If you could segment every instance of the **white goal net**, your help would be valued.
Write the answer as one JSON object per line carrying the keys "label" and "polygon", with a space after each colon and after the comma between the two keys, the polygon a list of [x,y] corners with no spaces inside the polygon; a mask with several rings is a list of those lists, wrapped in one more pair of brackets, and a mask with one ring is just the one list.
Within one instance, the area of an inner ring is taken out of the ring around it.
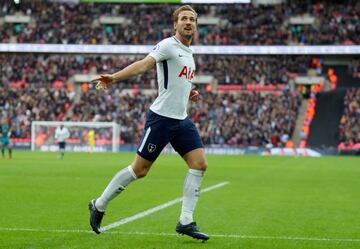
{"label": "white goal net", "polygon": [[91,131],[95,141],[93,148],[93,152],[118,152],[120,143],[119,124],[108,122],[80,122],[34,121],[31,126],[31,151],[58,151],[58,144],[55,138],[55,129],[61,125],[63,125],[69,130],[70,136],[66,141],[66,151],[82,152],[86,152],[90,151],[89,137],[90,138],[89,132]]}

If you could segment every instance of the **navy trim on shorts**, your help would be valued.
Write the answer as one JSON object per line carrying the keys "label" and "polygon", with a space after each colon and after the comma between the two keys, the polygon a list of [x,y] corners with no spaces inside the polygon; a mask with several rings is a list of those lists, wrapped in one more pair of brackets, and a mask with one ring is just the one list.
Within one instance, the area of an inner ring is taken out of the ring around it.
{"label": "navy trim on shorts", "polygon": [[164,88],[167,89],[168,85],[168,69],[167,60],[165,60],[161,63],[163,63],[164,77]]}

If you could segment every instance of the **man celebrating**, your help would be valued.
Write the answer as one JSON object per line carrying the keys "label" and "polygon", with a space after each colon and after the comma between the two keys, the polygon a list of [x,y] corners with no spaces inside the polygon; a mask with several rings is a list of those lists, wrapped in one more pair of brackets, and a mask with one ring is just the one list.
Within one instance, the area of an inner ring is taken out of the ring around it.
{"label": "man celebrating", "polygon": [[125,189],[128,184],[137,179],[146,176],[153,163],[169,142],[185,161],[189,168],[183,187],[183,200],[181,214],[176,229],[178,233],[187,235],[204,241],[209,239],[209,236],[201,232],[193,219],[193,213],[199,197],[200,187],[207,164],[202,142],[196,127],[192,121],[187,115],[187,106],[188,100],[196,101],[199,93],[192,89],[192,80],[195,75],[195,64],[190,46],[193,36],[197,29],[197,14],[191,6],[185,5],[175,10],[173,17],[175,35],[165,39],[158,43],[149,55],[142,59],[113,74],[104,74],[92,81],[97,83],[96,89],[106,89],[112,84],[143,73],[152,68],[156,63],[158,83],[158,96],[148,111],[143,137],[138,147],[134,161],[127,167],[119,171],[110,182],[100,197],[89,202],[90,216],[90,224],[95,233],[100,233],[100,225],[107,206],[110,201]]}

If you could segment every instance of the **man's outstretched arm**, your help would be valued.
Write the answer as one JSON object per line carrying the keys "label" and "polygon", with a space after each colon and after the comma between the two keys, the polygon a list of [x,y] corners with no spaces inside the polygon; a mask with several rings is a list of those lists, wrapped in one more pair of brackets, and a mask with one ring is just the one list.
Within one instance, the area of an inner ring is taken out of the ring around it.
{"label": "man's outstretched arm", "polygon": [[107,89],[107,87],[113,83],[131,78],[140,74],[142,74],[152,68],[156,63],[155,59],[151,56],[147,56],[143,59],[135,62],[129,65],[123,69],[113,74],[104,74],[100,75],[100,77],[94,79],[90,82],[94,83],[98,82],[96,86],[96,89]]}

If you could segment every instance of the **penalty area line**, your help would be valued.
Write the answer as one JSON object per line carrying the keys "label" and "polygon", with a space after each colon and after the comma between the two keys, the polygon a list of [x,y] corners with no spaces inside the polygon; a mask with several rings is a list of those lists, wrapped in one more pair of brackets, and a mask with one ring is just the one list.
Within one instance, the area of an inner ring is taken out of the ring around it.
{"label": "penalty area line", "polygon": [[[209,234],[210,237],[221,238],[247,239],[260,240],[282,240],[305,241],[314,241],[337,242],[360,242],[360,237],[359,239],[345,238],[330,238],[308,237],[300,237],[294,236],[296,237],[286,236],[262,236],[252,235],[230,234]],[[0,231],[11,232],[37,232],[60,233],[70,233],[89,234],[93,234],[93,231],[85,230],[76,230],[66,229],[62,230],[58,229],[46,229],[24,228],[1,228],[0,226]],[[175,233],[160,233],[134,231],[132,232],[110,231],[105,234],[132,235],[155,236],[180,236]]]}
{"label": "penalty area line", "polygon": [[[154,213],[171,206],[181,202],[183,197],[179,197],[163,204],[154,207],[134,215],[120,220],[100,228],[100,231],[106,231],[119,226],[129,223],[147,216]],[[230,183],[226,181],[227,182],[222,182],[218,184],[214,185],[213,185],[202,190],[201,189],[201,193],[205,193],[224,186]]]}

